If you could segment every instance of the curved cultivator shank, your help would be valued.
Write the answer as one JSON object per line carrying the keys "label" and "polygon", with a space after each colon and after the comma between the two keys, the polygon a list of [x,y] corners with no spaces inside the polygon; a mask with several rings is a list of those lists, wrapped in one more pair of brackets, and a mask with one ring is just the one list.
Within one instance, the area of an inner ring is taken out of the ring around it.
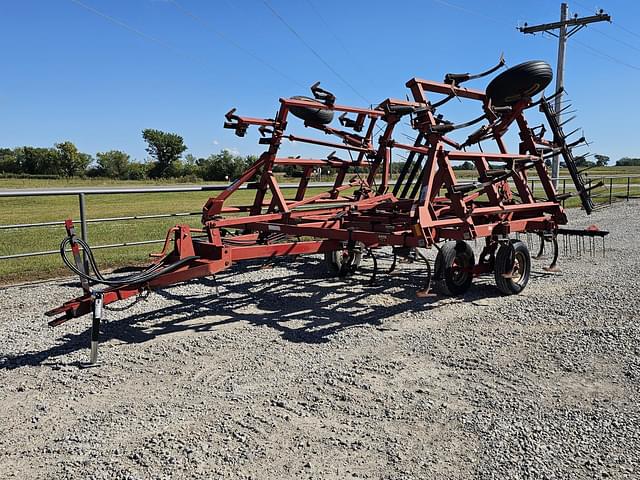
{"label": "curved cultivator shank", "polygon": [[[292,255],[324,253],[334,272],[343,275],[353,272],[362,254],[381,247],[393,247],[394,256],[426,259],[416,248],[439,248],[432,278],[443,281],[445,293],[463,294],[475,275],[495,273],[499,289],[507,295],[522,292],[529,278],[530,256],[525,243],[509,239],[512,234],[527,233],[540,235],[557,248],[556,231],[568,221],[545,165],[545,158],[560,151],[568,164],[572,162],[571,145],[555,120],[553,109],[545,97],[534,99],[551,80],[551,70],[545,62],[527,62],[500,73],[489,85],[487,92],[460,86],[465,81],[489,74],[500,68],[502,64],[480,75],[448,74],[443,83],[414,78],[406,82],[413,100],[386,99],[374,108],[340,105],[333,94],[314,84],[311,97],[281,98],[276,118],[256,118],[237,115],[235,109],[228,112],[224,126],[242,137],[252,125],[258,128],[265,149],[256,162],[218,196],[210,198],[203,207],[202,230],[179,224],[170,231],[163,251],[149,269],[135,276],[113,280],[102,277],[93,261],[92,275],[79,262],[79,248],[89,249],[74,236],[71,223],[67,225],[71,247],[78,261],[67,264],[82,277],[85,295],[47,313],[62,316],[50,323],[55,324],[94,311],[94,329],[97,333],[102,305],[126,298],[151,288],[216,274],[243,260]],[[444,118],[440,111],[454,97],[476,109],[473,120],[457,124]],[[283,141],[326,148],[325,158],[294,158],[280,154]],[[274,171],[278,167],[294,167],[301,177],[294,195],[285,196]],[[309,191],[310,181],[317,169],[332,170],[336,179],[325,192]],[[530,127],[524,113],[535,105],[544,113],[553,139],[543,138],[548,126]],[[252,204],[231,205],[229,200],[240,187],[255,190]],[[398,152],[407,155],[396,182],[390,183],[391,160]],[[406,123],[414,130],[415,140],[404,144],[396,135]],[[465,242],[484,238],[484,249],[476,261],[473,252]],[[476,174],[459,178],[453,165],[465,161]],[[506,137],[510,129],[518,136],[518,151],[508,152]],[[534,197],[528,182],[533,174],[544,192]],[[578,173],[574,178],[581,199],[585,188]],[[303,126],[311,133],[303,136],[291,129]],[[470,134],[457,135],[461,130],[475,125]],[[419,295],[428,293],[430,280]]]}

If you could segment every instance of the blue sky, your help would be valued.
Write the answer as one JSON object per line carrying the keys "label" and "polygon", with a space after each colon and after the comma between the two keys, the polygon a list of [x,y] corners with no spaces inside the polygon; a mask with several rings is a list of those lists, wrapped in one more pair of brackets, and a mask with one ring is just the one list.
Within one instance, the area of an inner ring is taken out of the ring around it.
{"label": "blue sky", "polygon": [[[441,80],[446,72],[480,71],[494,64],[502,51],[510,65],[531,59],[548,60],[555,67],[557,42],[549,37],[524,35],[514,28],[525,21],[531,24],[558,20],[560,1],[550,0],[430,0],[389,2],[381,0],[356,1],[324,0],[177,0],[182,10],[169,0],[0,0],[0,35],[3,72],[0,76],[0,146],[48,145],[68,139],[90,154],[114,148],[124,150],[140,161],[146,157],[140,130],[154,128],[180,133],[192,154],[200,157],[226,148],[246,155],[261,152],[255,130],[242,139],[222,127],[224,113],[234,106],[244,115],[269,117],[275,113],[278,97],[308,93],[308,86],[318,80],[337,95],[339,103],[365,105],[388,97],[405,98],[405,82],[413,76]],[[633,22],[640,17],[640,2],[619,0],[569,2],[571,13],[591,14],[598,6],[612,15],[613,24],[602,23],[584,29],[568,42],[565,84],[579,116],[575,122],[592,142],[591,152],[610,155],[613,161],[623,156],[640,156],[640,144],[637,140],[640,123],[640,28]],[[453,106],[454,121],[465,121],[478,115],[478,110]],[[271,6],[302,38],[298,37],[267,7]],[[487,82],[482,80],[468,85],[482,89]]]}

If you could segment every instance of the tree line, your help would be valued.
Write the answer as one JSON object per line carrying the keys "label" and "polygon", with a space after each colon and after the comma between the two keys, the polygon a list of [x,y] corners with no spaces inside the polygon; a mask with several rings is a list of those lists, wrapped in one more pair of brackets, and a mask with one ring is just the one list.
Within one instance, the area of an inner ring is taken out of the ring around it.
{"label": "tree line", "polygon": [[[150,158],[144,162],[138,162],[131,159],[130,155],[120,150],[111,150],[97,153],[95,157],[81,151],[70,141],[56,143],[52,148],[32,147],[0,148],[0,176],[21,176],[72,177],[76,176],[103,177],[125,180],[134,180],[168,178],[180,178],[201,179],[208,181],[228,181],[236,178],[256,161],[257,157],[235,155],[227,150],[204,157],[197,158],[191,154],[183,155],[187,149],[183,138],[176,134],[153,129],[146,129],[141,132]],[[606,166],[610,158],[604,155],[595,155],[595,163],[579,157],[575,160],[581,166]],[[302,172],[293,166],[273,168],[291,177],[301,176]],[[640,159],[625,157],[616,162],[616,166],[633,166],[640,165]],[[398,174],[402,169],[404,162],[393,162],[391,166],[391,174]],[[463,170],[471,170],[475,168],[470,161],[452,168]],[[363,168],[352,168],[355,173]]]}
{"label": "tree line", "polygon": [[187,148],[182,137],[176,134],[153,129],[145,129],[142,133],[149,159],[144,162],[134,161],[126,152],[119,150],[100,152],[94,156],[79,151],[75,144],[69,141],[58,143],[49,148],[27,146],[12,148],[0,148],[0,176],[78,177],[102,177],[125,180],[133,180],[171,178],[184,178],[201,179],[209,181],[222,181],[236,178],[252,164],[256,161],[257,157],[235,155],[227,150],[205,157],[197,158],[190,154],[183,155]]}

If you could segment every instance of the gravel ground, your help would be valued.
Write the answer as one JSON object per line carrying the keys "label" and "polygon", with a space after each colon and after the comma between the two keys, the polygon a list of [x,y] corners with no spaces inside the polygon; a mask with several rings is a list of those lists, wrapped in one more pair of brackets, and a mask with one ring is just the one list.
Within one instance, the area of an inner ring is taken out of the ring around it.
{"label": "gravel ground", "polygon": [[611,231],[606,254],[561,257],[562,273],[548,274],[542,270],[546,261],[536,261],[529,286],[520,296],[500,297],[490,277],[478,279],[464,299],[442,297],[416,298],[422,272],[417,265],[404,265],[397,275],[383,276],[372,286],[365,272],[345,281],[326,278],[322,263],[316,258],[279,263],[270,268],[238,268],[218,280],[219,298],[213,281],[183,285],[156,292],[145,301],[115,305],[107,313],[100,352],[102,364],[99,368],[78,368],[88,358],[89,318],[78,319],[55,329],[48,328],[41,312],[78,292],[70,280],[0,289],[0,478],[110,479],[241,478],[267,479],[304,478],[462,479],[470,478],[640,478],[640,347],[638,275],[640,264],[640,204],[629,202],[587,216],[572,211],[572,226],[595,224]]}

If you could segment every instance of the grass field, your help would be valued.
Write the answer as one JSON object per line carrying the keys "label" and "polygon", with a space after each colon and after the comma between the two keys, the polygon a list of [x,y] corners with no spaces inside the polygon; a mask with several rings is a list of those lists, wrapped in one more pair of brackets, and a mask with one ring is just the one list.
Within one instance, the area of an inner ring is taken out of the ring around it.
{"label": "grass field", "polygon": [[[129,194],[123,195],[90,195],[86,196],[87,214],[88,219],[122,216],[186,212],[198,212],[209,197],[217,192],[186,192],[180,193]],[[77,220],[79,216],[78,196],[53,196],[49,197],[28,197],[0,198],[0,225],[40,222],[60,221],[70,217]],[[189,217],[178,217],[132,221],[119,221],[104,223],[91,223],[88,227],[88,237],[90,244],[97,245],[157,239],[164,238],[167,229],[178,223],[187,223],[193,226],[200,226],[200,219],[199,214]],[[0,230],[0,256],[26,252],[56,250],[65,233],[63,226]],[[37,257],[6,260],[0,260],[0,283],[9,283],[47,278],[68,273],[57,254]],[[175,182],[133,181],[124,182],[100,179],[40,180],[9,179],[0,179],[0,189],[121,186],[127,187],[176,184]],[[100,266],[105,268],[146,262],[149,253],[159,249],[160,245],[144,245],[131,247],[96,250],[95,254]],[[640,167],[610,167],[589,170],[589,177],[640,175]],[[238,191],[233,198],[233,204],[251,203],[255,191]],[[626,178],[613,179],[613,195],[625,196],[627,191]],[[640,178],[633,178],[631,186],[632,195],[640,195]],[[609,180],[597,201],[608,202]],[[578,199],[567,200],[567,207],[578,206]],[[285,190],[287,196],[293,195],[293,190]],[[567,190],[573,184],[568,179]],[[538,184],[535,193],[540,192]]]}

